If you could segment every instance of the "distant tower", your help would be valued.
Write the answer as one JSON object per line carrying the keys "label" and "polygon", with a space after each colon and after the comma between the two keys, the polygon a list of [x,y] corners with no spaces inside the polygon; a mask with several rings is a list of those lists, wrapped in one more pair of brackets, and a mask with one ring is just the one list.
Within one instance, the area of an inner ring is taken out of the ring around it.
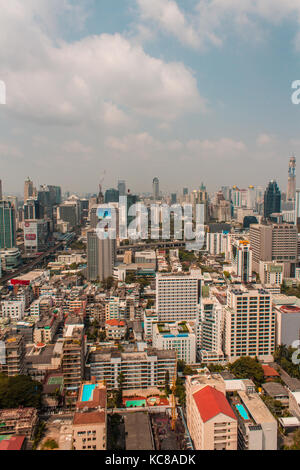
{"label": "distant tower", "polygon": [[123,180],[119,180],[118,185],[119,196],[121,197],[126,196],[126,182]]}
{"label": "distant tower", "polygon": [[267,219],[269,218],[271,214],[276,213],[280,213],[281,211],[281,193],[277,184],[276,181],[272,180],[269,184],[265,192],[264,197],[264,218]]}
{"label": "distant tower", "polygon": [[287,200],[295,200],[296,186],[296,160],[295,156],[291,156],[289,163],[288,178],[287,196]]}
{"label": "distant tower", "polygon": [[159,200],[160,198],[159,180],[156,176],[153,180],[153,199],[155,200]]}
{"label": "distant tower", "polygon": [[0,202],[3,198],[2,189],[2,180],[0,180]]}
{"label": "distant tower", "polygon": [[97,203],[99,204],[103,204],[104,202],[104,196],[102,190],[102,186],[100,183],[99,188],[99,193],[97,199]]}
{"label": "distant tower", "polygon": [[25,202],[30,198],[34,197],[34,188],[33,183],[30,179],[29,176],[25,182],[24,187],[24,202]]}

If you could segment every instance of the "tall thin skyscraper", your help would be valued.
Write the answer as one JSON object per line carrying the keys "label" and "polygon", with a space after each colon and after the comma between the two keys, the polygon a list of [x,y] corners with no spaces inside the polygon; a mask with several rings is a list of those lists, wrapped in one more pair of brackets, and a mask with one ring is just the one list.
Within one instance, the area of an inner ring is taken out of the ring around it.
{"label": "tall thin skyscraper", "polygon": [[15,210],[11,202],[7,201],[0,201],[0,249],[10,249],[16,247],[16,223]]}
{"label": "tall thin skyscraper", "polygon": [[2,180],[0,180],[0,201],[3,200],[2,185]]}
{"label": "tall thin skyscraper", "polygon": [[126,194],[126,182],[123,180],[119,180],[118,185],[119,196],[122,197],[120,196],[125,196]]}
{"label": "tall thin skyscraper", "polygon": [[33,183],[30,179],[29,176],[26,181],[25,179],[24,190],[24,202],[25,202],[29,199],[35,196],[35,192],[34,188]]}
{"label": "tall thin skyscraper", "polygon": [[155,200],[159,200],[160,196],[159,180],[156,176],[153,180],[153,199]]}
{"label": "tall thin skyscraper", "polygon": [[287,199],[288,200],[295,200],[296,186],[296,159],[293,155],[290,159],[289,163],[288,176]]}
{"label": "tall thin skyscraper", "polygon": [[276,181],[272,180],[269,184],[265,192],[264,197],[264,218],[267,219],[269,218],[271,214],[276,213],[280,213],[281,211],[281,193],[277,184]]}

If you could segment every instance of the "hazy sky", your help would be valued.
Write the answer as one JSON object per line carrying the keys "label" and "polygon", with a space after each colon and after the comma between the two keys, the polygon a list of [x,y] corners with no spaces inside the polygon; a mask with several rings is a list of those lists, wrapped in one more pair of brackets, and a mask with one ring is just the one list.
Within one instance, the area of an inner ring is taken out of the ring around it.
{"label": "hazy sky", "polygon": [[181,191],[183,187],[198,188],[203,180],[211,191],[222,185],[266,185],[270,179],[277,178],[282,190],[286,189],[288,158],[291,153],[300,154],[300,107],[291,103],[291,83],[300,77],[300,0],[167,0],[0,0],[0,77],[7,85],[7,105],[0,105],[0,177],[6,192],[22,192],[25,177],[30,176],[36,184],[60,184],[65,191],[96,192],[99,181],[104,177],[104,187],[115,186],[118,178],[125,179],[132,191],[151,191],[152,177],[160,176],[162,190]]}

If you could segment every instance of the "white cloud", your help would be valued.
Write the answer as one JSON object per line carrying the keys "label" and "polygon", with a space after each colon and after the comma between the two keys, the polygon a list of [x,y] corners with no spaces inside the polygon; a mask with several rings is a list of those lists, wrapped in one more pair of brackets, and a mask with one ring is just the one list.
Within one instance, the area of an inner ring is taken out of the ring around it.
{"label": "white cloud", "polygon": [[256,143],[258,147],[262,147],[274,144],[276,141],[276,136],[264,133],[262,134],[260,134],[257,138]]}
{"label": "white cloud", "polygon": [[[258,20],[262,20],[276,25],[287,19],[294,21],[300,26],[300,0],[201,0],[197,3],[194,11],[185,12],[179,8],[178,3],[174,0],[136,0],[140,13],[140,19],[145,28],[148,21],[157,25],[161,32],[173,35],[182,43],[193,48],[202,48],[209,45],[220,46],[224,41],[229,33],[235,32],[242,36],[251,34],[251,41],[258,40],[265,34],[265,28],[260,26]],[[300,48],[300,32],[295,37],[295,45]]]}
{"label": "white cloud", "polygon": [[[167,121],[172,120],[187,112],[204,110],[204,102],[199,95],[196,80],[192,72],[179,62],[166,63],[145,53],[141,46],[118,34],[111,35],[107,34],[86,37],[73,43],[67,43],[61,39],[53,41],[44,23],[50,11],[50,4],[44,0],[30,0],[29,7],[20,0],[12,0],[1,5],[0,28],[0,50],[2,74],[7,86],[7,108],[12,112],[45,124],[74,124],[94,122],[110,126],[128,126],[139,116]],[[56,18],[53,12],[73,12],[71,4],[65,0],[62,6],[55,0],[50,18]],[[37,14],[37,8],[42,19]]]}

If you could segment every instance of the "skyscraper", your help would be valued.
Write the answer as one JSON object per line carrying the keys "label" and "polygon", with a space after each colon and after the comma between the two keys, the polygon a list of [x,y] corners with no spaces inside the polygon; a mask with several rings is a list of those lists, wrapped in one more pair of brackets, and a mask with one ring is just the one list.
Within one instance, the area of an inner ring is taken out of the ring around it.
{"label": "skyscraper", "polygon": [[16,239],[15,212],[14,208],[10,202],[6,201],[0,201],[0,249],[10,249],[16,247]]}
{"label": "skyscraper", "polygon": [[108,238],[102,239],[98,238],[96,230],[91,229],[87,234],[87,253],[88,265],[87,269],[88,273],[88,280],[93,281],[98,280],[102,281],[112,276],[113,276],[113,272],[115,260],[116,244],[116,240]]}
{"label": "skyscraper", "polygon": [[153,180],[153,199],[155,200],[159,200],[160,196],[159,180],[156,176]]}
{"label": "skyscraper", "polygon": [[32,199],[28,199],[24,204],[24,220],[29,220],[40,219],[40,205],[38,200],[31,198]]}
{"label": "skyscraper", "polygon": [[2,180],[0,180],[0,202],[3,198],[2,187]]}
{"label": "skyscraper", "polygon": [[296,187],[296,159],[293,155],[290,159],[289,163],[288,176],[287,199],[288,200],[293,200],[295,199]]}
{"label": "skyscraper", "polygon": [[268,219],[271,214],[274,213],[280,213],[281,211],[281,193],[277,184],[276,181],[272,180],[269,184],[265,192],[264,197],[264,215],[265,219]]}
{"label": "skyscraper", "polygon": [[126,195],[126,182],[123,180],[119,180],[118,185],[119,196],[121,196],[121,197]]}
{"label": "skyscraper", "polygon": [[28,176],[27,180],[25,180],[24,189],[24,201],[26,201],[30,198],[34,197],[35,195],[35,189],[32,182]]}

